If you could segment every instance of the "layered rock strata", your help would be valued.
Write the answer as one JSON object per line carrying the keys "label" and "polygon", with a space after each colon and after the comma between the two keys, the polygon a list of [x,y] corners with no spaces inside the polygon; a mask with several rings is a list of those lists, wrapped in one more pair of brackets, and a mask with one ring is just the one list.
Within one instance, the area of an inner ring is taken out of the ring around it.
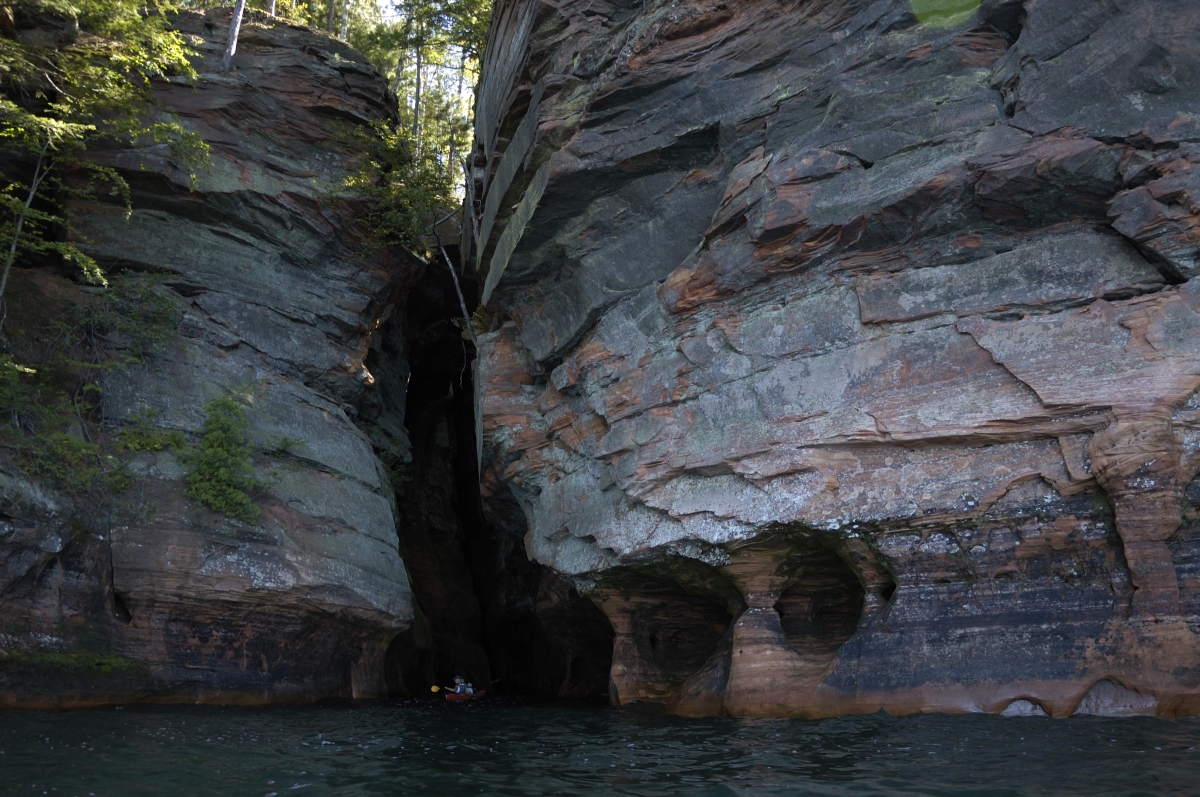
{"label": "layered rock strata", "polygon": [[498,2],[478,96],[476,138],[463,239],[498,321],[482,340],[477,369],[484,494],[494,515],[522,508],[529,556],[569,576],[607,615],[616,633],[610,687],[614,701],[663,700],[682,713],[827,716],[846,712],[1185,713],[1200,708],[1200,482],[1200,115],[1200,9],[1185,0],[1100,3],[1082,0],[627,2]]}
{"label": "layered rock strata", "polygon": [[[138,366],[111,371],[105,378],[102,417],[88,420],[75,433],[116,437],[125,425],[151,416],[158,430],[184,432],[194,446],[209,400],[232,396],[246,411],[256,468],[265,485],[257,522],[239,523],[188,499],[180,456],[169,450],[138,454],[130,464],[134,486],[105,506],[89,505],[22,475],[7,458],[0,474],[0,607],[0,704],[38,707],[134,700],[254,702],[382,695],[384,651],[414,617],[409,583],[398,549],[393,491],[375,450],[403,460],[409,453],[399,394],[400,415],[380,396],[365,362],[374,334],[422,271],[422,264],[401,252],[367,246],[366,206],[340,188],[358,156],[354,129],[395,116],[385,82],[361,55],[320,34],[263,17],[247,18],[231,73],[218,73],[229,11],[180,14],[176,24],[198,51],[196,85],[172,80],[156,89],[163,108],[211,145],[210,163],[194,175],[165,149],[94,152],[95,161],[118,170],[132,188],[132,214],[113,204],[74,202],[69,212],[82,246],[113,273],[129,270],[157,273],[180,321],[175,335]],[[71,283],[43,269],[17,269],[9,291],[9,328],[38,329],[47,310],[81,294]]]}

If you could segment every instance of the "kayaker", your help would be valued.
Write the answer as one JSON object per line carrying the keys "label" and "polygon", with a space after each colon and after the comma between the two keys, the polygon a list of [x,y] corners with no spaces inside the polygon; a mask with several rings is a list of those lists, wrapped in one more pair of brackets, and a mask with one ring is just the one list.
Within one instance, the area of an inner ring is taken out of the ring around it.
{"label": "kayaker", "polygon": [[472,684],[467,682],[466,687],[466,693],[469,694],[473,694],[476,692],[475,691]]}
{"label": "kayaker", "polygon": [[468,690],[467,685],[462,676],[455,675],[454,680],[454,686],[453,690],[455,694],[468,694]]}

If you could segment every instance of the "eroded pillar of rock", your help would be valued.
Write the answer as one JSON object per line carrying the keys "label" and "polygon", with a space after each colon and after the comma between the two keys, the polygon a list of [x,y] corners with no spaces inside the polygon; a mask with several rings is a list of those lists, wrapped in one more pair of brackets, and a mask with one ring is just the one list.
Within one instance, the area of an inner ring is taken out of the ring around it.
{"label": "eroded pillar of rock", "polygon": [[864,589],[861,627],[872,627],[882,623],[886,616],[886,609],[897,586],[894,576],[880,561],[877,555],[862,536],[845,539],[841,547],[846,558],[852,562]]}
{"label": "eroded pillar of rock", "polygon": [[824,665],[813,668],[787,644],[778,613],[770,606],[751,606],[737,620],[734,627],[730,672],[725,694],[725,708],[730,714],[742,716],[764,716],[779,715],[781,707],[789,704],[796,688],[813,680],[826,670]]}
{"label": "eroded pillar of rock", "polygon": [[794,558],[795,551],[785,538],[775,538],[738,550],[724,569],[743,590],[747,607],[733,625],[732,650],[724,704],[730,714],[742,716],[775,716],[786,706],[793,711],[804,702],[804,693],[817,686],[832,662],[832,656],[805,657],[790,645],[775,607],[789,580],[789,560]]}
{"label": "eroded pillar of rock", "polygon": [[609,682],[609,697],[612,704],[621,705],[644,696],[638,688],[640,669],[640,663],[635,643],[630,633],[630,619],[627,612],[617,611],[610,611],[605,602],[599,602],[610,622],[614,631],[612,659]]}
{"label": "eroded pillar of rock", "polygon": [[732,648],[734,641],[734,629],[732,626],[718,643],[716,650],[699,670],[688,679],[681,688],[679,698],[670,706],[672,713],[688,716],[719,716],[726,713],[724,703],[731,665]]}
{"label": "eroded pillar of rock", "polygon": [[609,700],[615,705],[621,705],[638,700],[657,700],[663,698],[660,673],[644,657],[634,631],[634,614],[637,604],[615,591],[597,590],[591,596],[594,603],[604,612],[612,627],[614,635],[609,685]]}
{"label": "eroded pillar of rock", "polygon": [[1167,417],[1121,418],[1093,438],[1089,448],[1092,472],[1113,502],[1117,529],[1123,543],[1125,555],[1135,587],[1134,608],[1137,613],[1154,616],[1179,615],[1179,588],[1177,576],[1166,542],[1181,524],[1181,501],[1183,485],[1179,483],[1179,465],[1183,449]]}

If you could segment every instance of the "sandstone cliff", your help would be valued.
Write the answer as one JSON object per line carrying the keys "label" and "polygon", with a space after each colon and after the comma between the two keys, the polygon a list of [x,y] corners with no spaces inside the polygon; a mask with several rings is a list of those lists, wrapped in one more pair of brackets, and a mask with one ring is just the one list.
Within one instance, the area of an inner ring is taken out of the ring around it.
{"label": "sandstone cliff", "polygon": [[[196,86],[177,81],[157,87],[163,108],[212,146],[210,163],[195,175],[166,149],[92,151],[94,162],[118,170],[133,189],[130,218],[118,197],[71,201],[69,212],[77,241],[114,276],[149,272],[170,329],[138,365],[102,372],[102,400],[85,402],[66,435],[99,444],[98,454],[118,463],[122,490],[29,467],[36,437],[0,437],[0,706],[63,707],[137,701],[269,702],[418,695],[458,673],[505,694],[595,696],[607,682],[613,634],[605,617],[563,580],[525,556],[521,529],[485,522],[480,513],[470,343],[461,335],[459,302],[449,271],[397,247],[381,249],[369,238],[369,203],[343,191],[343,180],[363,152],[363,126],[395,117],[386,85],[361,55],[324,35],[251,12],[242,30],[233,73],[216,72],[228,26],[228,10],[181,14],[175,22],[198,52]],[[80,329],[79,320],[115,293],[79,285],[71,266],[28,257],[10,283],[5,345],[22,362],[41,363]],[[261,489],[255,522],[233,521],[186,497],[186,478],[210,401],[225,396],[245,409]],[[129,434],[184,437],[184,450],[123,451],[122,441]],[[130,354],[131,337],[118,329],[98,344],[112,363]],[[452,258],[457,252],[457,222],[447,218],[440,230]],[[136,316],[153,310],[137,298],[125,308]],[[479,287],[466,278],[462,286],[474,307]],[[55,451],[43,463],[67,472]]]}
{"label": "sandstone cliff", "polygon": [[493,519],[526,528],[529,555],[567,575],[606,613],[616,633],[610,684],[613,700],[664,700],[680,712],[825,716],[844,712],[948,710],[1018,713],[1181,713],[1200,707],[1200,395],[1200,8],[1188,0],[992,0],[946,3],[893,0],[768,0],[677,2],[502,0],[497,5],[477,103],[476,142],[463,243],[498,321],[483,339],[476,372],[485,496]]}
{"label": "sandstone cliff", "polygon": [[[166,83],[157,91],[164,108],[212,145],[211,162],[191,186],[186,168],[164,150],[94,152],[96,162],[119,169],[132,188],[133,215],[126,221],[122,206],[76,201],[69,210],[81,244],[113,273],[130,269],[166,275],[161,291],[180,317],[176,335],[140,365],[107,374],[101,413],[74,433],[111,436],[152,409],[156,427],[196,436],[209,400],[231,395],[246,408],[257,470],[266,484],[261,517],[253,524],[236,522],[186,498],[180,457],[168,450],[138,454],[131,464],[134,485],[105,506],[90,504],[22,476],[9,458],[0,467],[0,705],[57,706],[132,700],[252,702],[382,694],[384,650],[414,617],[409,582],[399,553],[392,486],[375,450],[402,461],[408,456],[400,375],[399,414],[384,405],[363,360],[371,355],[372,332],[391,315],[424,266],[410,255],[366,246],[365,207],[339,188],[357,155],[353,129],[395,115],[385,82],[359,54],[321,34],[259,17],[243,28],[233,73],[217,73],[230,12],[182,13],[176,23],[198,49],[198,84]],[[8,329],[40,330],[50,309],[87,296],[50,268],[17,269],[10,289]]]}

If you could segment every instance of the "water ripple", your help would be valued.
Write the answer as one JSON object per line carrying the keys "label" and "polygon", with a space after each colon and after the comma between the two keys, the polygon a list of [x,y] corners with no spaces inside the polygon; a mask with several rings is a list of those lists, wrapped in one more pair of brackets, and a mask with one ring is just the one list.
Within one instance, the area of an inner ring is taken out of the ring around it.
{"label": "water ripple", "polygon": [[677,718],[648,707],[618,709],[550,704],[483,703],[466,706],[413,702],[394,704],[340,704],[298,708],[136,707],[67,713],[7,712],[0,714],[0,794],[110,797],[241,795],[446,795],[593,795],[767,797],[774,795],[972,797],[1011,797],[1017,795],[1194,795],[1200,792],[1200,721],[1003,718],[979,716],[854,717],[820,721]]}

